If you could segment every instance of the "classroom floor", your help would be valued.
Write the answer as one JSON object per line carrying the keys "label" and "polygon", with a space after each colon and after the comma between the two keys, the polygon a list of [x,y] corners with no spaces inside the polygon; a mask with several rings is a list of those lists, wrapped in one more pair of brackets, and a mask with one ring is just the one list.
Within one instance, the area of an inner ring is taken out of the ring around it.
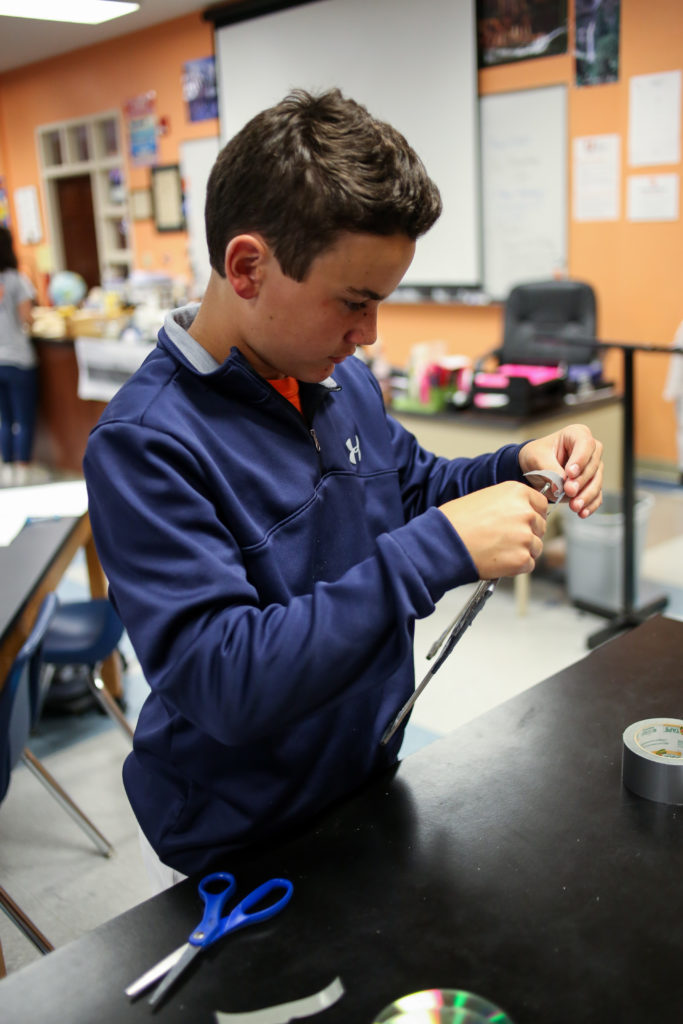
{"label": "classroom floor", "polygon": [[[29,746],[116,847],[114,857],[105,860],[24,767],[15,770],[9,792],[0,808],[0,882],[56,947],[62,945],[152,895],[138,851],[136,824],[121,785],[121,766],[128,748],[125,737],[96,709],[77,716],[43,717]],[[532,576],[527,614],[520,615],[512,582],[503,581],[451,656],[418,699],[405,734],[403,757],[587,655],[587,639],[604,626],[606,619],[577,610],[568,599],[564,571],[550,566]],[[637,487],[652,497],[640,572],[648,590],[668,596],[666,615],[683,619],[683,487],[641,480]],[[432,615],[416,624],[415,661],[418,682],[429,667],[425,655],[432,642],[461,609],[471,588],[463,588],[443,598]],[[0,936],[8,973],[34,961],[41,955],[6,917],[0,913]],[[128,719],[134,722],[148,689],[129,643],[125,644],[127,663],[124,685]],[[76,558],[59,587],[62,600],[82,598],[88,584],[84,559]]]}

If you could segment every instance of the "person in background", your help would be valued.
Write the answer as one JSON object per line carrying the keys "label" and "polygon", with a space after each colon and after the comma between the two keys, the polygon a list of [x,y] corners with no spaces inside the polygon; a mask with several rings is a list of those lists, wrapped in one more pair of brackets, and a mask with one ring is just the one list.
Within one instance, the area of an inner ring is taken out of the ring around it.
{"label": "person in background", "polygon": [[19,272],[10,230],[0,225],[0,447],[2,458],[0,470],[0,482],[7,484],[21,484],[27,481],[32,452],[36,415],[38,387],[37,358],[29,336],[35,292],[30,280]]}
{"label": "person in background", "polygon": [[524,472],[548,468],[562,474],[571,511],[585,518],[601,504],[602,446],[585,426],[575,424],[541,439],[475,458],[437,458],[387,413],[378,382],[355,350],[376,342],[378,305],[396,289],[413,259],[416,241],[439,218],[440,193],[404,136],[335,89],[317,96],[299,90],[252,119],[220,152],[209,177],[205,212],[212,273],[202,302],[168,314],[155,351],[114,396],[88,440],[84,465],[94,539],[111,591],[150,687],[122,773],[150,873],[159,888],[283,835],[397,762],[403,727],[383,746],[382,733],[414,689],[414,622],[430,614],[446,590],[478,580],[531,572],[541,551],[548,500],[523,479]]}

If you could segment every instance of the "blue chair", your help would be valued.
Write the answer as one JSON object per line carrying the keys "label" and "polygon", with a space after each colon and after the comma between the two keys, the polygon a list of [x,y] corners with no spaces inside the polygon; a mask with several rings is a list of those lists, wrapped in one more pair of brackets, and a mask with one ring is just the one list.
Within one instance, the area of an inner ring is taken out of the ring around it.
{"label": "blue chair", "polygon": [[100,706],[131,741],[134,731],[104,683],[101,674],[102,662],[116,650],[124,632],[123,624],[109,600],[105,598],[94,598],[87,600],[59,604],[50,621],[45,635],[42,658],[44,663],[51,666],[86,665],[88,684]]}
{"label": "blue chair", "polygon": [[48,594],[42,604],[30,635],[17,655],[4,686],[0,692],[0,802],[4,799],[10,784],[12,770],[20,760],[57,800],[105,856],[111,856],[113,847],[88,819],[26,745],[40,714],[41,693],[40,682],[44,641],[57,605],[56,594]]}
{"label": "blue chair", "polygon": [[[13,770],[20,760],[67,812],[103,855],[109,857],[113,852],[113,847],[68,795],[40,761],[33,755],[26,745],[31,731],[39,717],[41,704],[41,675],[43,642],[57,606],[57,596],[53,592],[45,597],[30,635],[16,656],[4,685],[0,692],[0,804],[5,797],[9,788]],[[53,947],[4,890],[0,889],[0,907],[42,952],[47,952]]]}

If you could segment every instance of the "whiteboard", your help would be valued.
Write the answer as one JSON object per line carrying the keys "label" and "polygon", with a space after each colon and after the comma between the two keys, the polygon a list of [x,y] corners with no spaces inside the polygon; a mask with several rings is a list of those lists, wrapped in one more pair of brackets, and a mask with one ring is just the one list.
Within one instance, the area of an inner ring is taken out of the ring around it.
{"label": "whiteboard", "polygon": [[513,285],[526,281],[546,280],[565,272],[567,262],[568,168],[567,88],[561,85],[481,97],[480,102],[483,218],[484,290],[492,299],[504,299]]}
{"label": "whiteboard", "polygon": [[444,210],[437,224],[418,242],[416,256],[405,278],[405,284],[432,286],[480,285],[481,281],[476,42],[473,0],[323,0],[218,27],[215,41],[221,137],[225,143],[256,113],[276,103],[295,87],[315,92],[334,86],[367,107],[373,115],[394,125],[415,149],[442,193]]}

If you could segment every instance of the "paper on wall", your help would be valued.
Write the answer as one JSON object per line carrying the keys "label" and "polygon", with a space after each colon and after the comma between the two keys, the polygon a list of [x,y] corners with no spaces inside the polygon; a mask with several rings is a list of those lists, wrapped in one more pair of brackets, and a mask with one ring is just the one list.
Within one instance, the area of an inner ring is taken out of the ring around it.
{"label": "paper on wall", "polygon": [[629,102],[629,165],[634,166],[647,166],[681,162],[681,70],[634,76],[630,79]]}
{"label": "paper on wall", "polygon": [[15,206],[17,216],[19,237],[21,244],[35,244],[42,241],[43,233],[37,194],[36,186],[26,186],[15,190],[14,194]]}
{"label": "paper on wall", "polygon": [[606,221],[619,219],[620,193],[620,137],[616,134],[582,136],[574,139],[573,148],[573,218],[577,221]]}
{"label": "paper on wall", "polygon": [[627,180],[627,216],[630,221],[674,221],[678,219],[679,201],[679,179],[677,174],[661,174],[657,175],[630,175]]}

